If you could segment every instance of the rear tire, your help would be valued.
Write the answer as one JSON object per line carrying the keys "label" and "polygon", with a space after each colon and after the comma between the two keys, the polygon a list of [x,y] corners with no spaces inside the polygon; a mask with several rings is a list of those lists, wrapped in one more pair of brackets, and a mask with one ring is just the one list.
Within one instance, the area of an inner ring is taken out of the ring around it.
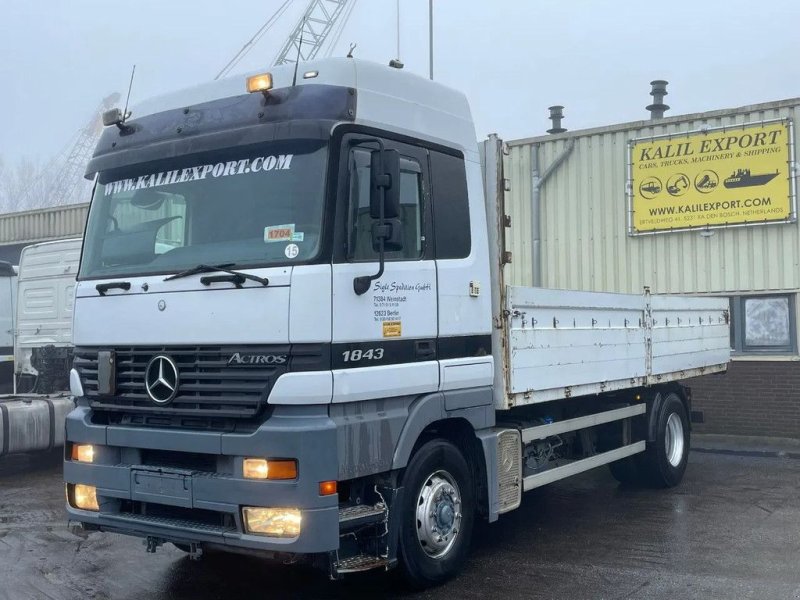
{"label": "rear tire", "polygon": [[468,555],[475,514],[475,493],[472,473],[467,462],[459,449],[448,440],[436,439],[426,443],[419,448],[410,461],[403,477],[404,492],[402,505],[399,555],[405,578],[412,587],[419,589],[442,583],[457,573],[463,566]]}
{"label": "rear tire", "polygon": [[668,392],[664,397],[659,407],[657,416],[655,441],[647,444],[647,448],[644,453],[636,457],[638,469],[648,483],[656,487],[673,487],[679,484],[683,477],[687,466],[690,443],[690,433],[688,417],[685,406],[678,394],[674,392]]}

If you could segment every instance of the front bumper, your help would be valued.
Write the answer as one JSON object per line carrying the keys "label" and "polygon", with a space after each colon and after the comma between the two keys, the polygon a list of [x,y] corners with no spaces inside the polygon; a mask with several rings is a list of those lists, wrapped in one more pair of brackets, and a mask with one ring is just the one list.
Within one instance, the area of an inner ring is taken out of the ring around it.
{"label": "front bumper", "polygon": [[[96,529],[184,544],[195,544],[271,553],[315,554],[337,550],[339,543],[338,496],[319,496],[319,482],[337,479],[336,438],[335,426],[322,407],[280,407],[253,433],[246,434],[100,425],[92,423],[90,409],[81,406],[67,417],[67,441],[77,443],[91,443],[97,446],[96,462],[88,464],[65,460],[64,481],[96,486],[100,512],[86,511],[67,506],[70,519]],[[242,506],[301,509],[302,523],[299,536],[291,539],[249,534],[244,531],[241,513]],[[241,475],[241,460],[248,456],[272,458],[294,458],[298,460],[298,479],[291,481],[264,481],[244,480]],[[182,459],[181,467],[158,465],[148,450]],[[204,464],[215,463],[217,468],[199,470],[191,467],[193,457],[204,457]]]}

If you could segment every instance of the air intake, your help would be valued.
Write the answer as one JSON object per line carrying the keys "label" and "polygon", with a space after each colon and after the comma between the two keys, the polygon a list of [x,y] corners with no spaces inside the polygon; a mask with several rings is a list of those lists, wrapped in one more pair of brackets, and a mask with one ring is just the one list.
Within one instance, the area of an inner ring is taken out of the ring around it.
{"label": "air intake", "polygon": [[546,131],[547,133],[552,134],[562,133],[568,130],[566,128],[562,127],[561,122],[563,118],[563,106],[557,105],[549,107],[550,116],[549,117],[552,122],[552,127]]}

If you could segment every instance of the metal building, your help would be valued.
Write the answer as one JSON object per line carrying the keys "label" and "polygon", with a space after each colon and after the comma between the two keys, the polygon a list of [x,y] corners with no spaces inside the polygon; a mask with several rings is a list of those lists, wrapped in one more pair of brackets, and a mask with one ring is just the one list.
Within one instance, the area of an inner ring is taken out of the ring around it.
{"label": "metal building", "polygon": [[18,264],[22,248],[33,243],[63,239],[82,237],[88,211],[89,203],[83,203],[14,213],[0,214],[0,260],[14,264]]}
{"label": "metal building", "polygon": [[[554,107],[554,133],[509,142],[505,173],[511,184],[505,200],[512,227],[510,278],[514,283],[558,288],[636,293],[648,286],[655,293],[709,294],[730,297],[734,361],[726,375],[695,379],[695,419],[701,432],[786,436],[800,438],[800,369],[797,336],[800,247],[796,205],[798,165],[795,155],[800,98],[724,110],[663,118],[640,121],[578,131],[565,131],[560,125],[560,107]],[[650,108],[669,108],[657,99]]]}

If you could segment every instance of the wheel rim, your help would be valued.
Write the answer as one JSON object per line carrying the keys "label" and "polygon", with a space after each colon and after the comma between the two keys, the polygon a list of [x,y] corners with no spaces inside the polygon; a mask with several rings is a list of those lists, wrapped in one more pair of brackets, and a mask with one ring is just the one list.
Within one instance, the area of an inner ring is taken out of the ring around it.
{"label": "wheel rim", "polygon": [[416,528],[418,541],[426,554],[433,558],[442,558],[452,549],[460,533],[460,528],[462,517],[462,501],[459,487],[452,475],[446,471],[438,470],[427,477],[418,494],[416,517]]}
{"label": "wheel rim", "polygon": [[684,452],[684,443],[685,445],[683,426],[680,417],[677,413],[672,413],[668,418],[666,426],[665,445],[667,461],[674,467],[677,467],[682,460]]}

